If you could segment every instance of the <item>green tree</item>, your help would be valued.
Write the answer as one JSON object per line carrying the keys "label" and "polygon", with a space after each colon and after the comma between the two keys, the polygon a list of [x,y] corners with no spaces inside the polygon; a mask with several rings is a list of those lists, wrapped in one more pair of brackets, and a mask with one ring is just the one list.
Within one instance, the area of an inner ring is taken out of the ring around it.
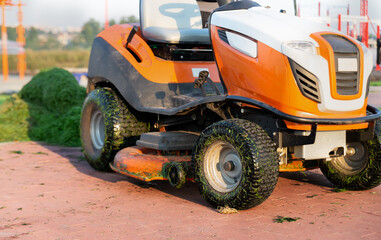
{"label": "green tree", "polygon": [[140,20],[133,15],[131,15],[127,17],[125,16],[121,18],[119,24],[134,23],[138,23],[139,21]]}
{"label": "green tree", "polygon": [[[17,35],[16,28],[12,27],[7,27],[7,39],[9,40],[16,41],[17,37]],[[2,39],[2,35],[0,31],[0,35]]]}
{"label": "green tree", "polygon": [[112,26],[116,24],[116,21],[113,19],[112,18],[109,22],[109,26]]}
{"label": "green tree", "polygon": [[61,49],[62,48],[62,44],[53,36],[48,36],[47,40],[46,41],[43,45],[42,48],[45,49],[50,50],[54,50]]}
{"label": "green tree", "polygon": [[85,48],[85,44],[86,46],[84,39],[81,34],[76,34],[78,35],[74,36],[71,40],[64,48],[70,50],[74,49]]}
{"label": "green tree", "polygon": [[25,47],[28,48],[34,49],[38,49],[40,46],[39,34],[37,30],[33,26],[31,29],[27,31],[26,36],[26,43]]}
{"label": "green tree", "polygon": [[83,25],[81,33],[82,36],[84,41],[84,46],[87,47],[91,47],[92,43],[94,39],[101,30],[101,27],[99,21],[98,23],[95,19],[91,19]]}

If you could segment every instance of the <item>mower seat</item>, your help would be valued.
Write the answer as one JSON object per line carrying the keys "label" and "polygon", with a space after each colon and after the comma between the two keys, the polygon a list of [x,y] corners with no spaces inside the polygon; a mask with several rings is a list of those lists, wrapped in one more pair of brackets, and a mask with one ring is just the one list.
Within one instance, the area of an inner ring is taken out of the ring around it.
{"label": "mower seat", "polygon": [[158,42],[179,44],[177,43],[186,44],[210,44],[209,29],[202,29],[202,20],[199,8],[196,0],[140,0],[140,22],[142,34],[147,40]]}

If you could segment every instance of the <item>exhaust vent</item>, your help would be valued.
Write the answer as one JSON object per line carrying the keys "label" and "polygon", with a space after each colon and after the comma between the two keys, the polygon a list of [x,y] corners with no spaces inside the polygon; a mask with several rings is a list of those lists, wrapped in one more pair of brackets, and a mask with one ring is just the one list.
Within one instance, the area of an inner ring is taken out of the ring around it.
{"label": "exhaust vent", "polygon": [[316,102],[321,103],[320,91],[319,88],[318,81],[317,77],[312,74],[296,63],[290,59],[289,60],[292,70],[294,77],[300,90],[304,96]]}

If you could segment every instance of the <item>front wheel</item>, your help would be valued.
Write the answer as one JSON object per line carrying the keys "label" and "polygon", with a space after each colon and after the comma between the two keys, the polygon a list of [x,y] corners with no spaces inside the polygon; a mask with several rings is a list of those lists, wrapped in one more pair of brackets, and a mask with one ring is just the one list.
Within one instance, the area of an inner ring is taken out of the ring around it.
{"label": "front wheel", "polygon": [[279,165],[275,149],[275,145],[267,134],[261,127],[256,124],[246,120],[235,119],[223,121],[214,124],[204,130],[197,141],[193,152],[192,161],[195,168],[195,181],[198,183],[200,191],[205,200],[216,207],[223,206],[227,206],[238,209],[247,209],[258,205],[268,198],[274,189],[277,182],[279,170]]}
{"label": "front wheel", "polygon": [[357,142],[349,143],[347,147],[348,149],[346,156],[334,158],[330,161],[320,161],[320,169],[330,182],[332,182],[336,187],[351,190],[367,190],[376,187],[381,184],[381,123],[377,121],[375,128],[375,134],[373,139],[365,142]]}
{"label": "front wheel", "polygon": [[88,95],[84,103],[81,119],[81,138],[83,151],[87,161],[95,170],[109,170],[109,164],[113,159],[116,153],[121,149],[134,144],[141,134],[148,131],[148,125],[137,120],[135,116],[131,113],[126,105],[112,89],[108,88],[97,88]]}

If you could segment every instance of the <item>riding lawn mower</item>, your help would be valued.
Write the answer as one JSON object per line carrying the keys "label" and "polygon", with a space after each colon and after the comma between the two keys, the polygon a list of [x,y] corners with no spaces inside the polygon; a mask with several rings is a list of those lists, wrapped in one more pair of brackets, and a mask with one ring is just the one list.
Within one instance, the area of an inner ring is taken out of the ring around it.
{"label": "riding lawn mower", "polygon": [[365,45],[348,36],[327,27],[251,1],[220,1],[226,3],[213,11],[204,25],[196,0],[140,0],[140,24],[115,25],[106,29],[97,36],[93,43],[88,72],[88,95],[83,106],[81,122],[81,136],[85,157],[93,168],[103,171],[112,170],[143,181],[166,180],[179,189],[187,180],[196,182],[203,198],[213,206],[227,206],[238,209],[247,209],[258,205],[268,198],[276,186],[279,171],[302,171],[320,167],[322,172],[336,187],[351,190],[364,190],[374,188],[381,183],[381,111],[367,104],[369,89],[369,77],[373,67],[372,55]]}

